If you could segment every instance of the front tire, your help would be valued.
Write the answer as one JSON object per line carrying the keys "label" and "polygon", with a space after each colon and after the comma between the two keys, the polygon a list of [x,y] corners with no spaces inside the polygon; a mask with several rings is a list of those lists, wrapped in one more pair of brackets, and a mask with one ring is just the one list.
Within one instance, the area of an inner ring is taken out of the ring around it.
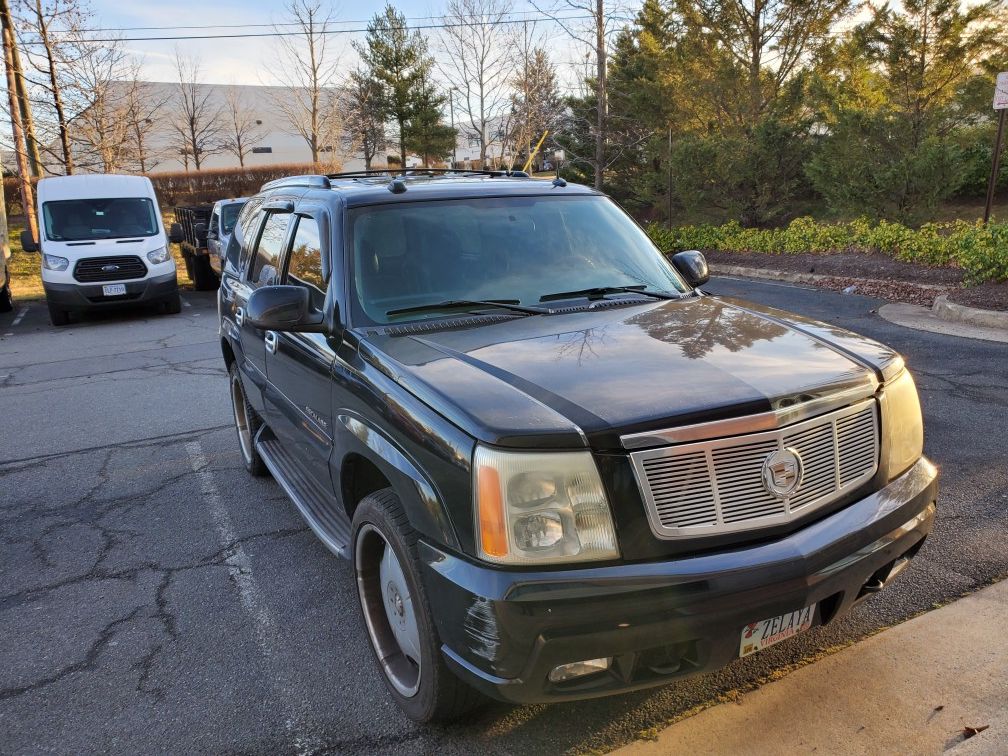
{"label": "front tire", "polygon": [[163,312],[166,314],[180,314],[182,306],[180,295],[176,293],[163,301],[162,306]]}
{"label": "front tire", "polygon": [[365,496],[356,509],[353,519],[354,568],[362,614],[376,662],[390,693],[398,705],[411,720],[423,723],[454,720],[485,699],[451,672],[442,659],[440,644],[423,583],[416,549],[417,535],[410,524],[393,489],[384,489]]}
{"label": "front tire", "polygon": [[262,421],[246,399],[237,363],[233,362],[229,369],[230,392],[232,401],[236,430],[238,437],[240,454],[246,469],[252,476],[261,477],[268,475],[268,469],[255,447],[255,438],[262,426]]}
{"label": "front tire", "polygon": [[69,322],[69,315],[68,311],[62,309],[47,301],[47,305],[51,322],[54,327],[61,327],[67,325]]}

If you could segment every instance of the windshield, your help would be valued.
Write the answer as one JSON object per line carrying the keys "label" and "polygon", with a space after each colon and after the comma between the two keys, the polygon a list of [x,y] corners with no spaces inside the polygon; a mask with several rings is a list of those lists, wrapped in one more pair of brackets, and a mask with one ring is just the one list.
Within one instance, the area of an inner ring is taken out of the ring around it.
{"label": "windshield", "polygon": [[437,310],[389,315],[389,311],[454,300],[505,300],[534,307],[548,294],[606,287],[645,287],[649,291],[679,293],[689,290],[644,232],[608,198],[593,195],[572,197],[514,197],[402,203],[353,209],[349,215],[357,315],[379,324],[445,316]]}
{"label": "windshield", "polygon": [[43,207],[44,224],[47,238],[54,241],[76,241],[115,238],[152,236],[160,232],[153,202],[145,197],[79,199],[44,202]]}
{"label": "windshield", "polygon": [[244,203],[234,203],[226,205],[221,208],[221,232],[224,234],[231,234],[233,230],[242,207],[244,206]]}

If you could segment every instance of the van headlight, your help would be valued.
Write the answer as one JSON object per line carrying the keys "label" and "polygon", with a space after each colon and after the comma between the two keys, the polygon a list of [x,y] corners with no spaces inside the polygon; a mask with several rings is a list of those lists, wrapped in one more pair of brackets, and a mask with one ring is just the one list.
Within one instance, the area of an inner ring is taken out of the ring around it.
{"label": "van headlight", "polygon": [[473,480],[478,555],[485,560],[503,564],[524,565],[606,560],[620,557],[609,505],[593,457],[588,451],[566,452],[524,452],[504,451],[478,446],[474,455]]}
{"label": "van headlight", "polygon": [[917,391],[912,376],[905,368],[898,376],[885,384],[881,397],[882,431],[883,435],[882,462],[885,466],[886,480],[891,481],[906,471],[923,455],[923,427],[921,410]]}
{"label": "van headlight", "polygon": [[54,271],[63,271],[67,269],[69,264],[69,260],[63,257],[49,254],[43,254],[42,261],[44,268]]}
{"label": "van headlight", "polygon": [[162,247],[146,253],[148,260],[153,264],[161,264],[166,262],[170,257],[167,247]]}

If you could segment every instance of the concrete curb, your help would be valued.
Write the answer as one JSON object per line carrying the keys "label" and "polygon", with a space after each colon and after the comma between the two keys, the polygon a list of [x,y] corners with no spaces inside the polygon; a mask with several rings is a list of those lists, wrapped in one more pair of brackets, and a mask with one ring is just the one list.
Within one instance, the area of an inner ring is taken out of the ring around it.
{"label": "concrete curb", "polygon": [[994,311],[975,308],[951,302],[945,293],[936,297],[932,310],[940,318],[947,321],[957,322],[982,327],[1008,329],[1008,311]]}
{"label": "concrete curb", "polygon": [[[856,278],[810,273],[802,273],[744,266],[715,264],[711,265],[712,274],[743,277],[748,278],[760,278],[794,283],[813,284],[824,282],[846,281],[859,282],[880,282],[879,279]],[[949,287],[940,285],[911,282],[906,282],[921,289],[938,292],[946,292]]]}

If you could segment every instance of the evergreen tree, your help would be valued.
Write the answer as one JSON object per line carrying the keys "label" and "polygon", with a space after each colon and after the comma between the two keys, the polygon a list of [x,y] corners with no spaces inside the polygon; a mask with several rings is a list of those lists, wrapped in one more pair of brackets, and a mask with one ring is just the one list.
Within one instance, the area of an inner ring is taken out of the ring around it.
{"label": "evergreen tree", "polygon": [[[363,44],[354,42],[354,46],[371,75],[383,87],[379,110],[385,119],[395,124],[401,164],[405,168],[410,119],[416,114],[419,120],[426,122],[430,116],[422,112],[438,99],[429,86],[429,75],[433,65],[433,59],[428,52],[427,39],[417,31],[410,31],[404,16],[390,4],[369,23]],[[437,106],[444,102],[443,97]]]}
{"label": "evergreen tree", "polygon": [[410,115],[403,127],[403,141],[406,147],[420,156],[425,167],[429,167],[431,162],[440,162],[450,155],[457,138],[457,129],[443,123],[443,108],[447,100],[425,76],[420,80],[413,93],[413,102]]}

